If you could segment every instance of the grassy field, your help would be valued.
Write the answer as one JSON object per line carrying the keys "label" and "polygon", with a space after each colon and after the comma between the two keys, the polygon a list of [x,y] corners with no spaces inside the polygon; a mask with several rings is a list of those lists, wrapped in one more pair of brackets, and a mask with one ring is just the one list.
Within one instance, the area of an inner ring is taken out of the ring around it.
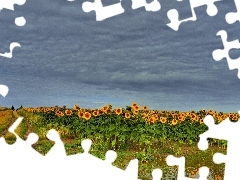
{"label": "grassy field", "polygon": [[[116,161],[112,164],[124,170],[130,161],[131,160],[137,158],[139,161],[139,178],[143,180],[152,180],[151,173],[155,168],[161,168],[163,171],[163,176],[168,172],[169,168],[166,163],[166,157],[169,155],[173,155],[177,157],[185,156],[186,160],[186,176],[194,178],[200,166],[208,166],[215,179],[222,179],[224,170],[224,164],[216,165],[212,159],[214,153],[219,152],[226,154],[226,146],[220,146],[213,142],[206,151],[200,151],[197,146],[197,142],[188,143],[186,142],[181,142],[167,139],[161,142],[156,139],[152,140],[150,144],[131,143],[125,148],[114,149],[103,145],[103,140],[95,138],[95,136],[84,136],[94,141],[90,151],[91,154],[99,158],[104,159],[106,151],[111,149],[116,150],[118,155]],[[25,140],[30,132],[34,132],[38,134],[40,138],[38,142],[32,146],[41,154],[46,154],[54,144],[46,138],[46,132],[51,128],[55,127],[58,131],[65,146],[68,155],[83,152],[81,145],[82,136],[79,136],[75,133],[71,133],[71,128],[62,125],[60,129],[57,124],[51,123],[44,124],[43,121],[44,114],[47,114],[47,110],[46,112],[33,113],[34,110],[30,108],[22,108],[17,111],[13,111],[9,109],[4,109],[0,110],[0,134],[5,137],[7,143],[11,144],[15,142],[15,136],[7,131],[7,130],[19,115],[24,117],[23,121],[16,130],[17,134]],[[84,112],[90,112],[95,118],[98,116],[94,116],[94,110],[83,110],[82,118],[84,119]],[[62,111],[68,113],[67,110],[71,110],[64,107]],[[174,166],[175,172],[177,176],[177,166]],[[60,110],[55,109],[60,114]],[[126,118],[126,113],[122,115]],[[130,115],[134,114],[128,111]],[[170,120],[173,122],[174,118]],[[69,118],[72,114],[66,118]],[[150,118],[146,118],[148,121]],[[201,119],[197,120],[201,122]],[[117,112],[115,108],[115,113]],[[148,122],[155,121],[153,120]],[[79,112],[78,108],[77,112]]]}

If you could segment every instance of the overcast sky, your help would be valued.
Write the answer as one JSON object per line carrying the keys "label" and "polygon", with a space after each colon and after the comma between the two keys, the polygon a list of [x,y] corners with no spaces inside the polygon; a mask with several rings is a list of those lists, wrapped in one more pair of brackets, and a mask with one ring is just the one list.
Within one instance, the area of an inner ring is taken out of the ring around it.
{"label": "overcast sky", "polygon": [[[195,22],[191,21],[181,24],[177,32],[165,25],[170,22],[167,16],[168,9],[177,8],[181,19],[192,17],[189,2],[178,2],[174,0],[161,0],[161,9],[157,12],[148,12],[143,8],[132,10],[130,0],[122,0],[122,6],[126,11],[122,14],[100,22],[96,20],[95,12],[85,13],[82,9],[82,0],[71,2],[64,0],[27,0],[23,6],[15,6],[15,11],[4,9],[0,12],[0,53],[9,52],[9,46],[11,42],[19,42],[21,46],[14,49],[13,58],[9,59],[0,56],[0,83],[9,86],[9,93],[5,98],[0,95],[0,106],[17,107],[21,105],[26,107],[53,106],[57,105],[62,106],[72,107],[75,103],[84,108],[99,108],[107,104],[111,104],[115,107],[125,107],[137,101],[141,106],[146,105],[151,109],[187,111],[191,110],[210,109],[227,112],[240,110],[240,80],[237,76],[237,70],[229,70],[226,59],[217,62],[212,57],[212,51],[223,48],[221,38],[215,34],[222,29],[228,31],[228,40],[231,41],[240,38],[239,30],[240,26],[239,22],[229,25],[224,18],[227,13],[237,11],[233,0],[225,0],[216,3],[218,14],[213,17],[207,15],[205,6],[196,8],[197,19]],[[14,19],[23,15],[27,22],[25,26],[21,27],[14,25]],[[238,58],[240,54],[238,50],[232,50],[229,55],[233,58]],[[118,0],[102,0],[105,6],[119,2]]]}

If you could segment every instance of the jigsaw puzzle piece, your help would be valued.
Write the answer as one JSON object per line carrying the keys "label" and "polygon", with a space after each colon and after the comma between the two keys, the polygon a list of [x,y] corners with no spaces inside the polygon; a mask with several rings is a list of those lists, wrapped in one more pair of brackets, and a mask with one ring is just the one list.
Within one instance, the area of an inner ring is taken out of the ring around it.
{"label": "jigsaw puzzle piece", "polygon": [[236,40],[228,42],[227,39],[227,32],[224,30],[220,30],[219,32],[218,30],[217,36],[221,36],[222,41],[223,43],[224,49],[220,49],[214,50],[212,54],[213,58],[215,61],[219,61],[223,59],[224,58],[226,58],[228,65],[230,70],[237,69],[238,69],[238,77],[240,80],[240,62],[240,58],[236,59],[231,59],[229,55],[229,50],[232,49],[240,49],[240,45],[239,40]]}
{"label": "jigsaw puzzle piece", "polygon": [[208,143],[207,139],[212,138],[226,140],[228,141],[227,146],[227,153],[226,155],[219,153],[215,153],[213,157],[213,160],[216,164],[225,163],[225,168],[224,179],[239,179],[240,163],[240,153],[239,155],[240,144],[238,138],[240,134],[240,121],[233,123],[227,118],[224,120],[219,124],[215,124],[214,122],[214,118],[210,115],[209,115],[204,118],[204,122],[208,127],[208,131],[204,132],[203,134],[199,135],[200,139],[199,143],[198,141],[198,146],[200,150],[206,150],[208,147]]}
{"label": "jigsaw puzzle piece", "polygon": [[[105,155],[105,160],[100,159],[90,154],[89,152],[92,142],[90,139],[84,139],[81,144],[84,151],[85,152],[74,155],[68,156],[66,161],[68,165],[69,163],[74,164],[79,164],[79,166],[75,166],[71,168],[71,172],[76,172],[75,176],[76,178],[79,171],[79,170],[84,169],[86,169],[81,173],[82,177],[87,177],[87,179],[101,179],[110,180],[114,179],[119,180],[126,179],[133,180],[137,180],[138,178],[138,160],[136,159],[132,160],[129,164],[125,170],[120,169],[112,165],[112,163],[116,160],[117,156],[116,152],[112,150],[107,151]],[[74,174],[71,174],[71,177],[74,177]],[[94,173],[92,173],[92,169],[94,169]],[[86,162],[84,163],[79,163],[81,162]]]}
{"label": "jigsaw puzzle piece", "polygon": [[46,135],[48,139],[55,142],[55,144],[54,145],[46,155],[48,157],[54,158],[53,157],[57,158],[65,156],[67,156],[67,155],[64,144],[61,139],[59,133],[54,129],[52,129],[48,131],[47,135]]}
{"label": "jigsaw puzzle piece", "polygon": [[[192,180],[192,178],[189,178],[185,176],[185,157],[181,156],[183,157],[175,157],[171,155],[169,155],[166,160],[168,165],[168,166],[172,166],[177,165],[178,167],[178,171],[177,180]],[[209,174],[209,168],[204,166],[200,168],[199,169],[199,176],[198,180],[206,180]]]}
{"label": "jigsaw puzzle piece", "polygon": [[[36,166],[36,162],[42,165],[41,160],[43,156],[32,148],[31,146],[38,141],[38,135],[34,133],[30,133],[27,138],[26,141],[22,140],[14,131],[16,128],[21,122],[23,118],[19,117],[13,124],[9,129],[9,132],[13,133],[16,137],[17,139],[15,143],[10,145],[7,145],[5,140],[4,137],[0,138],[0,156],[1,162],[5,162],[4,163],[0,163],[0,169],[4,169],[5,170],[0,172],[3,177],[9,177],[7,178],[11,180],[26,176],[25,171],[25,166],[22,166],[24,161],[29,163],[27,164],[34,164],[27,168],[27,170],[34,174],[37,173],[38,167]],[[26,180],[31,179],[31,177],[25,177]],[[14,174],[12,171],[12,166],[14,166]]]}
{"label": "jigsaw puzzle piece", "polygon": [[145,7],[145,10],[148,11],[154,11],[152,12],[156,11],[159,11],[161,8],[161,4],[157,1],[159,0],[154,0],[150,3],[147,3],[146,0],[132,0],[132,9],[139,9],[137,8]]}
{"label": "jigsaw puzzle piece", "polygon": [[154,169],[152,172],[152,175],[153,179],[151,180],[161,180],[162,176],[163,173],[161,169],[157,168],[158,169]]}
{"label": "jigsaw puzzle piece", "polygon": [[[38,141],[39,138],[37,134],[33,133],[30,133],[27,138],[26,141],[22,140],[15,131],[15,130],[19,125],[22,122],[23,118],[24,117],[19,117],[12,125],[8,130],[9,132],[13,133],[16,137],[16,141],[14,144],[10,145],[9,146],[10,150],[7,152],[11,151],[13,152],[7,154],[11,154],[11,158],[15,159],[15,158],[17,159],[21,157],[27,156],[32,157],[42,157],[42,155],[33,149],[31,146]],[[18,149],[18,153],[13,153],[17,150],[15,149]],[[17,157],[14,157],[15,156]]]}
{"label": "jigsaw puzzle piece", "polygon": [[1,0],[0,7],[0,11],[5,8],[6,9],[10,10],[14,10],[14,4],[21,5],[25,4],[26,0]]}
{"label": "jigsaw puzzle piece", "polygon": [[124,10],[121,4],[121,1],[118,3],[112,5],[106,6],[104,7],[101,0],[95,0],[93,3],[88,1],[83,3],[82,6],[83,11],[89,13],[87,12],[94,11],[96,12],[96,21],[102,21],[108,18],[124,13]]}
{"label": "jigsaw puzzle piece", "polygon": [[20,44],[16,42],[12,42],[10,45],[9,50],[10,48],[10,52],[0,53],[0,56],[8,58],[12,58],[13,56],[13,49],[17,47],[21,47],[21,45]]}
{"label": "jigsaw puzzle piece", "polygon": [[240,1],[238,0],[234,0],[237,11],[238,12],[231,12],[227,14],[226,14],[225,18],[227,23],[230,24],[232,24],[236,22],[237,21],[239,21],[240,23]]}
{"label": "jigsaw puzzle piece", "polygon": [[0,85],[0,95],[3,95],[1,96],[6,97],[7,93],[8,95],[9,88],[5,85]]}
{"label": "jigsaw puzzle piece", "polygon": [[176,9],[172,9],[167,12],[167,15],[170,21],[171,22],[166,25],[168,26],[174,30],[176,31],[178,30],[181,23],[189,21],[196,21],[197,19],[197,17],[194,9],[201,6],[206,5],[207,7],[206,11],[209,16],[215,16],[218,12],[218,10],[215,4],[214,3],[223,0],[200,0],[202,1],[194,0],[189,0],[191,8],[192,15],[193,16],[183,20],[179,20],[179,13]]}

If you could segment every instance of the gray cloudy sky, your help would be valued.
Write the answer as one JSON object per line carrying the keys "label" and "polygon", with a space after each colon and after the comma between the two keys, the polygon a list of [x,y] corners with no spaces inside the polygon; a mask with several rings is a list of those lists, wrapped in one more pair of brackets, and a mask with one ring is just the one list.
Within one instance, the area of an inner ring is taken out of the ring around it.
{"label": "gray cloudy sky", "polygon": [[[221,38],[216,36],[217,31],[224,29],[228,32],[229,41],[240,38],[239,30],[240,26],[239,22],[230,25],[225,22],[225,15],[229,12],[235,12],[236,8],[233,0],[225,0],[216,3],[219,12],[214,18],[207,15],[205,6],[196,8],[197,21],[191,21],[181,24],[177,32],[165,25],[170,22],[167,16],[167,11],[173,8],[179,9],[180,19],[191,17],[191,10],[188,2],[178,2],[174,0],[161,0],[161,10],[157,12],[148,12],[143,8],[132,10],[130,0],[121,0],[125,13],[100,22],[96,21],[95,12],[86,13],[81,9],[84,1],[78,0],[71,2],[64,0],[27,0],[24,6],[15,6],[15,11],[3,9],[0,13],[0,53],[8,52],[10,42],[19,42],[22,47],[14,48],[12,60],[0,56],[0,83],[8,86],[10,90],[5,98],[0,95],[0,105],[9,107],[13,105],[17,108],[21,105],[30,107],[64,105],[71,107],[76,103],[85,108],[99,108],[103,105],[111,103],[114,107],[125,107],[135,101],[152,109],[189,111],[190,110],[211,109],[228,112],[240,110],[240,81],[237,76],[237,70],[229,70],[226,58],[218,62],[212,58],[212,51],[223,48]],[[14,24],[15,17],[24,16],[27,22],[25,26],[19,27]],[[119,2],[118,0],[102,0],[105,6]],[[239,51],[233,50],[229,52],[232,58],[239,58]]]}

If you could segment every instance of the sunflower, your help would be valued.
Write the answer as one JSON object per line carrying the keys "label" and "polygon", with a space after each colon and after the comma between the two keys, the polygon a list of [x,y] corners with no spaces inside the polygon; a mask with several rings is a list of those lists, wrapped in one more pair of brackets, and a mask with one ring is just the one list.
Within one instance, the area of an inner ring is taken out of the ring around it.
{"label": "sunflower", "polygon": [[81,118],[82,118],[84,114],[80,109],[78,112],[78,117]]}
{"label": "sunflower", "polygon": [[178,119],[182,122],[185,121],[185,116],[180,115]]}
{"label": "sunflower", "polygon": [[54,113],[59,117],[65,116],[64,115],[64,113],[59,110],[58,110]]}
{"label": "sunflower", "polygon": [[192,120],[196,120],[197,117],[196,114],[192,113],[190,117],[191,117]]}
{"label": "sunflower", "polygon": [[147,106],[143,106],[143,110],[145,111],[149,109],[148,108]]}
{"label": "sunflower", "polygon": [[176,125],[178,121],[175,119],[173,119],[171,125]]}
{"label": "sunflower", "polygon": [[136,105],[134,107],[133,105],[133,110],[136,111],[140,110],[140,106]]}
{"label": "sunflower", "polygon": [[92,114],[94,115],[92,116],[96,116],[95,117],[99,115],[99,110],[94,110]]}
{"label": "sunflower", "polygon": [[74,113],[70,110],[68,108],[66,111],[65,109],[65,114],[68,116],[70,116]]}
{"label": "sunflower", "polygon": [[115,111],[116,114],[118,115],[122,114],[122,108],[116,108]]}
{"label": "sunflower", "polygon": [[125,118],[128,119],[131,117],[130,113],[126,112],[125,114]]}
{"label": "sunflower", "polygon": [[147,120],[150,122],[155,123],[157,120],[158,119],[154,116],[152,116]]}
{"label": "sunflower", "polygon": [[61,111],[58,110],[54,113],[58,116],[62,116],[60,115],[61,113]]}
{"label": "sunflower", "polygon": [[83,117],[85,120],[89,120],[91,117],[91,113],[87,112],[86,111],[83,115]]}
{"label": "sunflower", "polygon": [[80,107],[76,104],[74,104],[74,109],[76,110],[80,110]]}
{"label": "sunflower", "polygon": [[153,115],[156,120],[158,119],[159,115],[157,114],[155,114]]}
{"label": "sunflower", "polygon": [[133,102],[132,105],[132,107],[138,106],[139,105],[135,102]]}
{"label": "sunflower", "polygon": [[204,122],[203,119],[200,119],[199,122],[201,124],[205,123]]}
{"label": "sunflower", "polygon": [[[44,108],[43,112],[44,110],[44,113],[46,113],[50,110],[48,108]],[[31,109],[30,110],[31,112]]]}
{"label": "sunflower", "polygon": [[203,115],[206,115],[206,111],[207,110],[203,109],[201,111]]}
{"label": "sunflower", "polygon": [[139,112],[140,111],[134,110],[132,111],[134,115],[137,115]]}
{"label": "sunflower", "polygon": [[160,117],[160,122],[162,123],[166,123],[167,119],[164,117]]}
{"label": "sunflower", "polygon": [[107,105],[105,106],[103,106],[101,110],[102,110],[103,113],[107,113],[107,112],[109,108],[109,106]]}
{"label": "sunflower", "polygon": [[148,116],[148,114],[144,112],[143,114],[142,112],[142,117],[144,118]]}
{"label": "sunflower", "polygon": [[213,115],[213,110],[210,109],[208,112],[209,115]]}
{"label": "sunflower", "polygon": [[238,115],[237,114],[233,114],[231,119],[234,121],[237,121],[238,119]]}

